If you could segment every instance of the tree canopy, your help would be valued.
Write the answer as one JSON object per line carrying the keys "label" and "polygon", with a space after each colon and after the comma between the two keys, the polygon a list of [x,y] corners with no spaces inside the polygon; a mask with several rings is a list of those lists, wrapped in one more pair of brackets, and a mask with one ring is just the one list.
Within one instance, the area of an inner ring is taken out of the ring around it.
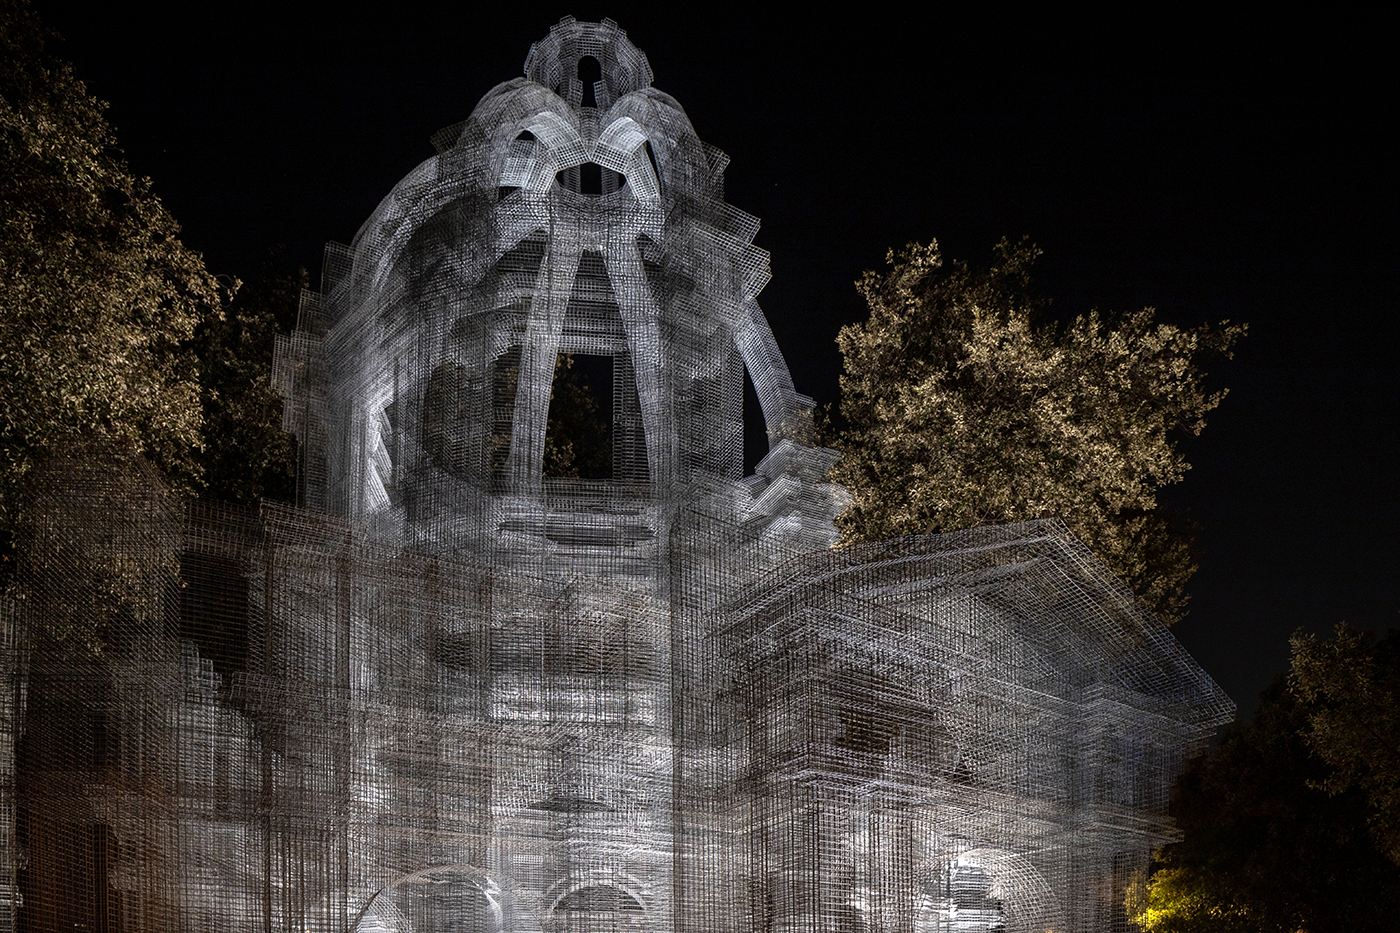
{"label": "tree canopy", "polygon": [[23,482],[49,453],[78,437],[99,438],[152,460],[176,489],[191,490],[198,484],[202,418],[197,358],[191,340],[198,324],[219,316],[227,289],[208,273],[200,257],[180,243],[178,225],[153,193],[149,180],[134,176],[118,150],[102,104],[90,96],[70,68],[45,48],[48,35],[26,3],[7,0],[0,4],[0,292],[0,527],[9,536],[23,519]]}
{"label": "tree canopy", "polygon": [[1289,677],[1290,686],[1303,705],[1307,719],[1304,734],[1312,751],[1332,769],[1321,786],[1331,794],[1364,793],[1369,805],[1369,824],[1377,846],[1400,867],[1400,630],[1392,630],[1378,643],[1370,643],[1362,633],[1340,624],[1332,640],[1321,640],[1300,632],[1291,639],[1293,653]]}
{"label": "tree canopy", "polygon": [[276,337],[294,330],[302,290],[307,286],[307,272],[274,255],[266,260],[257,275],[239,289],[223,316],[206,320],[197,333],[195,344],[200,361],[201,397],[205,444],[200,460],[203,467],[203,493],[211,498],[253,506],[262,498],[291,502],[296,498],[296,440],[282,429],[283,398],[270,382]]}
{"label": "tree canopy", "polygon": [[1055,516],[1061,518],[1167,623],[1185,613],[1185,584],[1195,569],[1192,526],[1163,506],[1157,491],[1181,480],[1189,466],[1178,447],[1178,438],[1199,432],[1225,393],[1206,391],[1202,360],[1228,356],[1246,327],[1226,322],[1189,329],[1156,322],[1153,309],[1110,315],[1085,313],[1063,327],[1041,321],[1029,288],[1029,269],[1039,252],[1033,244],[1001,241],[989,271],[944,261],[936,242],[889,252],[886,271],[866,273],[856,285],[870,308],[869,320],[842,328],[837,340],[845,361],[840,411],[846,424],[834,441],[842,454],[832,478],[850,488],[854,501],[838,522],[848,542]]}
{"label": "tree canopy", "polygon": [[1148,933],[1216,933],[1232,931],[1291,933],[1387,929],[1393,924],[1393,905],[1400,902],[1400,877],[1368,827],[1374,811],[1363,789],[1332,785],[1338,771],[1309,749],[1310,704],[1290,689],[1288,675],[1281,676],[1263,694],[1252,721],[1227,733],[1215,750],[1189,768],[1175,788],[1171,809],[1184,838],[1164,849],[1150,883],[1129,897],[1129,914]]}

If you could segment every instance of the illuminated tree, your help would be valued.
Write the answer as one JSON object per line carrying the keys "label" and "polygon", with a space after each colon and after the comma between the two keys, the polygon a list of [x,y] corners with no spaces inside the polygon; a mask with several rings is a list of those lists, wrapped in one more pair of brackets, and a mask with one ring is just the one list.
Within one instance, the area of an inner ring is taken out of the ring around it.
{"label": "illuminated tree", "polygon": [[1228,324],[1187,329],[1155,322],[1152,309],[1117,315],[1083,314],[1063,328],[1036,321],[1036,303],[1028,295],[1029,269],[1039,250],[1030,244],[1001,242],[992,269],[978,272],[961,263],[945,264],[936,242],[889,253],[885,272],[867,272],[856,285],[871,309],[868,321],[843,328],[837,340],[845,360],[841,408],[847,426],[835,442],[843,455],[832,476],[852,492],[853,503],[839,522],[848,542],[1053,516],[1061,518],[1167,623],[1185,614],[1185,584],[1196,568],[1192,553],[1193,529],[1161,505],[1159,489],[1181,480],[1189,465],[1177,447],[1178,437],[1199,432],[1225,393],[1205,390],[1202,359],[1229,355],[1245,326]]}
{"label": "illuminated tree", "polygon": [[1300,632],[1291,639],[1293,650],[1289,683],[1307,710],[1306,736],[1311,750],[1334,769],[1322,784],[1332,794],[1355,790],[1365,794],[1370,806],[1370,826],[1377,844],[1393,862],[1400,864],[1400,631],[1393,630],[1377,644],[1369,644],[1364,635],[1345,625],[1338,625],[1334,640],[1322,641]]}
{"label": "illuminated tree", "polygon": [[275,338],[295,329],[300,295],[308,280],[305,269],[288,270],[274,260],[268,260],[255,278],[241,288],[223,317],[210,320],[201,328],[197,343],[200,358],[205,445],[202,462],[205,494],[213,498],[254,506],[262,497],[289,502],[295,499],[295,440],[282,430],[283,399],[270,382]]}
{"label": "illuminated tree", "polygon": [[1176,786],[1171,809],[1184,838],[1163,850],[1149,885],[1130,899],[1129,912],[1149,933],[1187,933],[1243,930],[1273,933],[1323,933],[1390,928],[1394,903],[1400,903],[1400,875],[1375,843],[1366,825],[1370,811],[1365,794],[1355,788],[1331,794],[1323,789],[1333,770],[1307,748],[1308,710],[1282,676],[1261,695],[1259,706],[1251,722],[1233,729],[1208,756],[1193,764]]}
{"label": "illuminated tree", "polygon": [[1130,887],[1125,904],[1129,918],[1147,933],[1250,933],[1258,929],[1247,908],[1224,899],[1194,870],[1183,868],[1159,868],[1147,883],[1139,882]]}
{"label": "illuminated tree", "polygon": [[112,448],[146,455],[177,488],[191,489],[198,483],[201,418],[197,361],[190,342],[198,323],[219,315],[223,291],[199,258],[177,239],[178,226],[144,180],[133,175],[116,146],[101,103],[91,97],[69,67],[45,51],[45,31],[27,4],[10,0],[0,6],[0,331],[0,528],[10,536],[23,521],[23,481],[51,452],[79,437],[106,439]]}

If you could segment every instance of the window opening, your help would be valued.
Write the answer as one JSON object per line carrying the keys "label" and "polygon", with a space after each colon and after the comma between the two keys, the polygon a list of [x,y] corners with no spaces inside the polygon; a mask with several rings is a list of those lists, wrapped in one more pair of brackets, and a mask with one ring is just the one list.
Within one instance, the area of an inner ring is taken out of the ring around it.
{"label": "window opening", "polygon": [[433,659],[442,668],[456,672],[470,672],[481,667],[480,661],[485,649],[479,634],[472,632],[456,634],[444,634],[439,636],[433,646]]}
{"label": "window opening", "polygon": [[362,933],[372,930],[450,930],[456,933],[499,933],[502,927],[500,910],[476,880],[449,867],[426,871],[386,888],[373,898],[353,930]]}
{"label": "window opening", "polygon": [[592,162],[582,164],[579,168],[580,174],[580,185],[579,192],[588,195],[600,195],[604,193],[603,184],[602,167]]}
{"label": "window opening", "polygon": [[551,394],[544,453],[544,473],[546,477],[604,480],[613,478],[612,424],[613,418],[613,358],[609,356],[561,353],[557,358]]}
{"label": "window opening", "polygon": [[194,643],[201,657],[211,661],[214,671],[227,681],[233,672],[246,670],[249,623],[249,584],[238,561],[221,556],[188,550],[180,558],[180,574],[183,586],[180,592],[180,637]]}
{"label": "window opening", "polygon": [[93,712],[90,719],[91,733],[91,758],[88,766],[97,771],[120,766],[121,729],[112,724],[108,713],[99,710]]}
{"label": "window opening", "polygon": [[464,367],[456,363],[443,363],[436,367],[430,376],[424,402],[423,427],[423,441],[425,449],[433,463],[441,469],[462,478],[466,478],[470,459],[469,437],[466,429],[470,403],[468,374]]}
{"label": "window opening", "polygon": [[599,884],[583,887],[572,891],[560,900],[556,906],[555,911],[583,911],[603,913],[630,912],[642,912],[643,908],[636,898],[621,888],[610,884]]}
{"label": "window opening", "polygon": [[591,55],[585,55],[578,61],[577,74],[582,86],[581,106],[597,108],[598,104],[596,98],[595,85],[602,80],[602,70],[599,61]]}
{"label": "window opening", "polygon": [[[533,133],[527,130],[523,130],[515,138],[515,142],[527,145],[512,145],[510,154],[512,159],[521,158],[528,158],[531,152],[531,148],[528,144],[535,142],[536,138]],[[503,186],[498,186],[498,201],[503,201],[511,194],[519,190],[519,186]]]}
{"label": "window opening", "polygon": [[564,189],[588,196],[598,196],[610,194],[622,188],[626,181],[625,175],[590,162],[564,169],[556,173],[556,182]]}

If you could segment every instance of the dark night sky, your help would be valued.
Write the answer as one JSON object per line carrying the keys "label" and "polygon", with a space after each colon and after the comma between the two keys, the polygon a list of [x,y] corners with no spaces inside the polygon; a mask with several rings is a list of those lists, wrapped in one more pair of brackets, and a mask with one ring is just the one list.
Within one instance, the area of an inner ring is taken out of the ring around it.
{"label": "dark night sky", "polygon": [[893,246],[937,236],[947,255],[984,263],[999,237],[1028,235],[1044,249],[1037,284],[1057,315],[1150,305],[1173,324],[1242,319],[1252,328],[1235,359],[1211,370],[1230,396],[1186,449],[1195,469],[1168,496],[1206,526],[1191,614],[1174,632],[1246,711],[1287,661],[1287,634],[1300,627],[1323,632],[1342,619],[1369,630],[1399,625],[1398,558],[1396,319],[1390,297],[1397,270],[1394,71],[1379,22],[1166,17],[1154,19],[867,14],[800,21],[707,5],[588,6],[397,12],[240,4],[168,15],[112,7],[96,14],[41,0],[38,12],[66,38],[57,48],[109,110],[132,168],[149,177],[213,272],[249,277],[275,242],[317,273],[325,240],[349,241],[380,198],[431,150],[430,133],[465,118],[487,89],[520,74],[527,48],[564,14],[616,20],[651,60],[656,86],[680,100],[701,137],[729,153],[728,201],[764,221],[757,243],[772,252],[774,280],[759,297],[801,392],[836,401],[836,328],[864,314],[851,282]]}

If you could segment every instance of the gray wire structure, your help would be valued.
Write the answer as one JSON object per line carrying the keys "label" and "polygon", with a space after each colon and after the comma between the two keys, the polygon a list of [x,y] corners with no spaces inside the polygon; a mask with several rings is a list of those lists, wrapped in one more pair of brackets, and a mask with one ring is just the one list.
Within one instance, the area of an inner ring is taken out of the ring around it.
{"label": "gray wire structure", "polygon": [[[31,602],[5,605],[3,892],[0,929],[541,933],[675,931],[808,933],[1126,930],[1123,889],[1173,831],[1165,810],[1169,782],[1233,712],[1231,701],[1060,522],[1043,521],[833,549],[844,492],[823,479],[836,454],[813,444],[811,401],[797,393],[755,297],[768,279],[768,256],[751,243],[759,222],[723,201],[724,154],[700,141],[676,101],[651,87],[650,64],[616,25],[564,20],[530,50],[523,77],[495,87],[382,202],[349,246],[329,245],[321,291],[304,295],[298,330],[280,344],[274,375],[302,453],[300,509],[266,503],[257,510],[175,499],[145,470],[78,451],[39,487]],[[559,373],[586,366],[601,385],[609,462],[590,477],[548,475]],[[760,399],[770,447],[754,475],[743,476],[744,373]]]}

